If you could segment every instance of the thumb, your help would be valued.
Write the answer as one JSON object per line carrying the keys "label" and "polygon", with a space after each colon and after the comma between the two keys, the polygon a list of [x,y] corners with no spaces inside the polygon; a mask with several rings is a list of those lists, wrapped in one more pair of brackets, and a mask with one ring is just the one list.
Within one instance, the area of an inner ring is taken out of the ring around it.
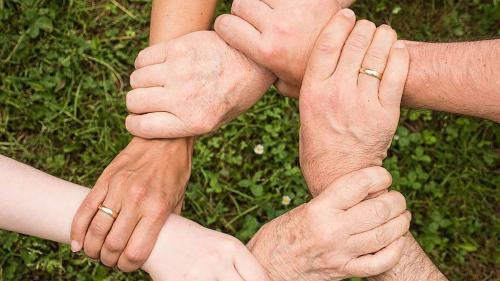
{"label": "thumb", "polygon": [[392,178],[389,172],[384,168],[375,166],[352,172],[339,178],[329,185],[316,199],[329,201],[331,206],[336,209],[345,210],[350,208],[356,205],[365,199],[369,194],[378,192],[388,188],[392,183]]}

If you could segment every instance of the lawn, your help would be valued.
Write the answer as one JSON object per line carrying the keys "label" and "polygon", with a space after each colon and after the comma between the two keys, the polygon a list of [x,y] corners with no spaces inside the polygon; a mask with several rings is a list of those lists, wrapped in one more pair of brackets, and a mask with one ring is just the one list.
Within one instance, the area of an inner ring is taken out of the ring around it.
{"label": "lawn", "polygon": [[[104,168],[127,143],[130,138],[123,125],[125,115],[124,96],[129,88],[128,81],[136,54],[147,45],[149,1],[139,0],[84,1],[80,0],[39,1],[34,0],[0,0],[0,153],[36,167],[54,175],[90,187]],[[451,280],[500,280],[500,203],[500,126],[487,121],[420,110],[405,110],[388,158],[384,164],[394,175],[394,188],[404,193],[413,216],[412,231],[430,256]],[[263,99],[247,113],[214,134],[197,141],[192,176],[187,193],[184,215],[208,227],[232,234],[245,241],[265,222],[310,199],[298,166],[298,120],[297,103],[270,90]],[[401,38],[430,41],[458,41],[500,37],[500,0],[395,0],[361,0],[353,7],[360,18],[367,18],[379,24],[388,23],[398,30]],[[0,231],[0,280],[143,280],[147,278],[145,273],[125,274],[104,267],[78,254],[72,254],[67,246]],[[230,1],[219,3],[217,13],[228,12]],[[264,147],[263,154],[255,154],[254,149],[258,144]],[[292,199],[289,205],[283,203],[283,195]]]}

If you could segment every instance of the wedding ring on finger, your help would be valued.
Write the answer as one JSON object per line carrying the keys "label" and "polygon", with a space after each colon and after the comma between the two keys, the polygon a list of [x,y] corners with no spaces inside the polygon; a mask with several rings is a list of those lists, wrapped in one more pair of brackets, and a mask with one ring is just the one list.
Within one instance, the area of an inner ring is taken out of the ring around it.
{"label": "wedding ring on finger", "polygon": [[382,78],[382,74],[374,70],[366,68],[361,68],[359,72],[360,74],[364,74],[375,78],[379,80],[383,79]]}
{"label": "wedding ring on finger", "polygon": [[106,214],[113,218],[115,220],[117,219],[118,213],[112,210],[112,209],[105,206],[101,204],[98,206],[98,210],[101,211]]}

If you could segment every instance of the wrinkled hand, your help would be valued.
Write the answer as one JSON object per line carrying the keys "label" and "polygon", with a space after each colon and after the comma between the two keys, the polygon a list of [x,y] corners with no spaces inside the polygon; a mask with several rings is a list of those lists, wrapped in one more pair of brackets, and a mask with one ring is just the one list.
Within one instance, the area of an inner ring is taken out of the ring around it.
{"label": "wrinkled hand", "polygon": [[256,259],[240,241],[228,235],[205,228],[193,222],[178,216],[173,215],[168,218],[160,234],[154,249],[143,268],[148,272],[155,281],[262,281],[267,280],[266,273]]}
{"label": "wrinkled hand", "polygon": [[[176,208],[180,209],[184,192],[190,173],[192,140],[144,140],[135,137],[130,144],[114,159],[99,178],[95,186],[83,202],[73,220],[71,235],[73,251],[78,251],[83,247],[86,254],[93,259],[100,259],[104,264],[113,268],[116,264],[119,269],[126,272],[135,270],[141,266],[149,255],[155,243],[157,237],[167,217]],[[98,210],[99,203],[119,213],[116,221],[110,216]]]}
{"label": "wrinkled hand", "polygon": [[127,107],[130,113],[126,120],[126,127],[131,134],[145,138],[173,138],[203,135],[214,131],[222,124],[232,120],[252,106],[265,92],[275,79],[271,73],[255,64],[240,53],[227,45],[215,32],[207,31],[201,31],[186,35],[168,42],[152,46],[140,52],[136,60],[136,69],[129,78],[133,90],[127,94]]}
{"label": "wrinkled hand", "polygon": [[[355,17],[351,10],[343,10],[333,17],[320,36],[311,57],[301,91],[299,103],[301,121],[300,154],[301,166],[311,192],[317,194],[336,178],[349,172],[372,166],[380,166],[385,158],[399,120],[400,104],[409,66],[409,53],[402,42],[395,43],[397,36],[394,30],[385,25],[378,28],[371,22],[362,20],[355,23]],[[358,72],[363,67],[383,73],[381,80]]]}
{"label": "wrinkled hand", "polygon": [[222,15],[216,20],[215,30],[228,44],[242,52],[254,61],[272,71],[279,79],[276,85],[280,92],[287,96],[298,97],[300,88],[310,53],[319,34],[331,17],[342,7],[346,7],[355,1],[349,0],[340,1],[330,0],[233,0],[231,15]]}
{"label": "wrinkled hand", "polygon": [[[320,195],[308,203],[298,207],[263,226],[247,245],[267,271],[272,280],[309,280],[322,281],[339,280],[349,277],[364,277],[376,275],[386,271],[398,263],[405,245],[406,238],[402,236],[408,231],[411,218],[410,212],[405,211],[406,203],[404,197],[398,192],[383,192],[391,185],[391,175],[382,167],[372,167],[345,175],[334,182]],[[379,194],[376,198],[365,200],[370,194]]]}

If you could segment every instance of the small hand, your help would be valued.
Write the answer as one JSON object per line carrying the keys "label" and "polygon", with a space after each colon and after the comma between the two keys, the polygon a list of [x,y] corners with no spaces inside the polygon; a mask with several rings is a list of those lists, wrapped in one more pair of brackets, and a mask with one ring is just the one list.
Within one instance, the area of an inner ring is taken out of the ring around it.
{"label": "small hand", "polygon": [[[232,47],[242,52],[254,61],[272,71],[279,79],[276,85],[282,94],[287,96],[298,97],[309,56],[316,40],[322,29],[333,15],[341,8],[336,0],[234,0],[232,6],[232,15],[222,15],[216,20],[215,27],[216,32]],[[353,2],[349,0],[339,3],[347,5]]]}
{"label": "small hand", "polygon": [[[364,277],[376,275],[388,270],[398,263],[407,240],[403,236],[409,229],[411,215],[406,210],[405,198],[399,192],[386,192],[391,183],[391,175],[382,167],[371,167],[345,175],[334,182],[321,194],[310,202],[291,211],[264,225],[252,239],[248,246],[267,271],[272,280],[313,280],[317,281],[336,280],[351,277]],[[365,199],[371,195],[378,194],[375,198]]]}
{"label": "small hand", "polygon": [[240,241],[228,235],[205,228],[193,222],[172,214],[168,219],[160,234],[154,249],[150,257],[143,267],[155,281],[263,281],[267,280],[266,273],[256,259]]}
{"label": "small hand", "polygon": [[[73,250],[78,251],[83,247],[86,254],[93,259],[100,259],[102,263],[110,267],[116,266],[123,271],[133,271],[140,267],[148,257],[155,243],[157,237],[168,215],[181,207],[184,192],[190,173],[192,140],[144,140],[135,138],[112,162],[105,170],[90,193],[83,202],[73,220],[71,236]],[[99,203],[119,214],[116,220],[98,209]]]}
{"label": "small hand", "polygon": [[[388,26],[375,27],[373,23],[363,20],[356,22],[354,14],[349,10],[343,10],[332,18],[318,39],[310,60],[301,91],[299,103],[301,123],[300,152],[301,167],[309,187],[313,194],[317,194],[334,179],[349,172],[372,166],[380,166],[385,158],[399,120],[400,104],[409,66],[409,53],[402,42],[395,43],[397,39],[396,32]],[[366,68],[382,74],[381,80],[359,72],[361,68]]]}
{"label": "small hand", "polygon": [[126,121],[127,130],[134,135],[145,138],[172,138],[196,136],[213,132],[221,125],[232,120],[252,106],[265,92],[275,79],[273,75],[249,60],[242,54],[228,46],[215,32],[205,31],[199,31],[173,40],[169,42],[152,46],[140,52],[136,60],[136,71],[131,75],[130,82],[133,89],[127,95],[127,107],[130,113]]}

